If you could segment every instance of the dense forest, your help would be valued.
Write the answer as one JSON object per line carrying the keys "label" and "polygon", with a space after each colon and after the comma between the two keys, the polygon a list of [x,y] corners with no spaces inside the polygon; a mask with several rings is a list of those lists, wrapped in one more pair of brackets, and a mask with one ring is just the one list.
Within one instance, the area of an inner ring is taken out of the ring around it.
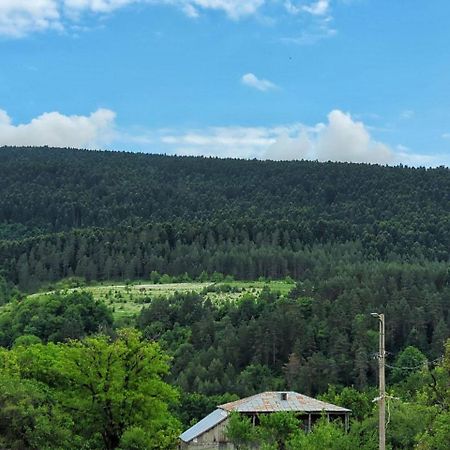
{"label": "dense forest", "polygon": [[[377,450],[376,371],[377,324],[370,323],[369,315],[350,310],[344,315],[339,307],[346,297],[356,296],[362,288],[344,290],[340,301],[331,302],[323,297],[325,286],[320,287],[321,295],[312,295],[299,283],[286,297],[267,288],[258,295],[247,294],[241,300],[213,304],[206,295],[213,290],[233,290],[233,283],[212,284],[201,294],[190,293],[152,299],[135,319],[132,328],[119,328],[107,307],[82,290],[45,294],[12,300],[0,315],[0,443],[4,448],[39,450],[73,449],[170,450],[176,448],[178,433],[202,418],[220,404],[266,390],[294,389],[352,409],[351,433],[346,434],[339,423],[319,422],[309,436],[302,433],[295,415],[276,414],[256,430],[240,417],[233,418],[229,426],[229,439],[242,449],[258,443],[266,450],[328,449],[333,450]],[[450,431],[450,339],[445,354],[443,343],[449,332],[441,320],[431,344],[426,341],[426,334],[408,322],[418,310],[408,293],[424,294],[417,286],[400,283],[394,297],[409,296],[412,312],[404,324],[392,315],[388,315],[388,397],[389,421],[387,439],[389,449],[447,450]],[[424,304],[441,295],[435,288]]]}
{"label": "dense forest", "polygon": [[[386,250],[408,254],[407,247],[415,243],[429,247],[432,255],[446,259],[447,239],[450,175],[447,168],[434,169],[372,166],[367,164],[256,161],[193,157],[171,157],[155,155],[40,148],[4,148],[0,148],[0,220],[3,238],[17,237],[93,227],[114,228],[120,225],[198,221],[212,225],[225,221],[233,225],[264,221],[276,228],[280,221],[281,230],[295,223],[293,241],[297,238],[306,243],[367,238],[382,234],[386,239]],[[227,240],[230,230],[215,230]]]}
{"label": "dense forest", "polygon": [[288,275],[298,280],[321,253],[339,257],[349,251],[340,244],[352,244],[363,260],[414,261],[448,261],[450,244],[450,171],[445,168],[434,169],[372,166],[363,164],[253,161],[210,158],[182,157],[42,148],[4,148],[0,148],[0,269],[5,277],[27,291],[43,282],[75,275],[95,280],[145,278],[151,270],[176,274],[186,273],[196,277],[204,270],[210,273],[216,271],[244,279],[259,277],[280,278]]}
{"label": "dense forest", "polygon": [[[376,395],[378,324],[369,314],[375,311],[387,314],[386,335],[392,414],[388,443],[391,449],[446,450],[450,435],[450,346],[443,347],[450,334],[450,171],[446,168],[431,169],[338,163],[257,161],[103,152],[68,149],[0,147],[0,366],[0,446],[13,449],[173,449],[178,432],[208,414],[218,404],[265,390],[291,389],[352,408],[354,421],[348,436],[335,424],[321,423],[309,437],[294,433],[296,418],[279,416],[256,436],[235,418],[229,434],[241,448],[262,441],[267,449],[376,449],[376,406],[372,401]],[[164,274],[171,279],[211,281],[204,291],[146,298],[141,312],[128,320],[114,320],[111,308],[82,289],[58,290],[58,282],[74,276],[88,283],[157,279]],[[231,280],[264,280],[265,288],[234,300],[215,302],[207,295],[212,292],[230,293],[238,289]],[[288,277],[296,283],[287,295],[271,288],[271,281]],[[273,438],[283,426],[286,431],[279,440]],[[52,293],[27,295],[45,288]]]}

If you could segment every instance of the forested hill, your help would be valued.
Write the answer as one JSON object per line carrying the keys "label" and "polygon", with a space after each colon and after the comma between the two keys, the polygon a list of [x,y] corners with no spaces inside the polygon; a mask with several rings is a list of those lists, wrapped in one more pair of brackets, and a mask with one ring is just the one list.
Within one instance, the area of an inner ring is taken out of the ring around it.
{"label": "forested hill", "polygon": [[450,174],[447,168],[427,169],[342,163],[282,162],[170,156],[48,148],[16,148],[2,147],[0,151],[0,261],[3,274],[15,282],[22,278],[40,280],[58,278],[73,274],[94,278],[143,276],[150,270],[197,275],[202,271],[218,271],[246,278],[258,276],[282,277],[288,275],[299,277],[307,264],[301,264],[308,250],[329,245],[353,245],[351,252],[362,253],[365,258],[391,260],[448,260],[450,244]]}
{"label": "forested hill", "polygon": [[[389,408],[388,449],[444,450],[448,449],[450,342],[443,360],[443,345],[450,335],[449,205],[450,179],[449,169],[413,169],[351,164],[228,160],[42,148],[0,148],[0,346],[0,448],[42,449],[111,448],[134,449],[172,449],[180,431],[172,413],[182,421],[185,429],[214,410],[217,405],[264,391],[295,390],[352,409],[355,420],[348,435],[337,427],[325,442],[320,426],[289,448],[376,449],[376,412],[373,401],[377,376],[378,323],[370,313],[386,314],[387,379]],[[159,295],[146,284],[192,281],[191,290]],[[298,424],[286,427],[286,416],[269,430],[299,430]],[[180,403],[174,410],[175,390],[161,382],[161,376],[180,392]],[[93,282],[91,287],[74,291],[65,288],[84,284],[80,277]],[[118,330],[125,324],[139,329]],[[282,441],[277,448],[288,448]]]}
{"label": "forested hill", "polygon": [[[87,227],[110,227],[142,221],[168,221],[190,219],[210,220],[214,218],[290,220],[307,224],[321,219],[326,223],[345,225],[342,229],[337,228],[339,238],[357,237],[363,231],[385,230],[389,233],[393,225],[401,235],[411,230],[423,239],[433,239],[439,232],[439,225],[447,226],[450,201],[450,171],[442,168],[432,170],[345,163],[281,162],[169,156],[43,148],[4,148],[0,148],[0,221],[52,232]],[[328,238],[316,232],[314,238]]]}

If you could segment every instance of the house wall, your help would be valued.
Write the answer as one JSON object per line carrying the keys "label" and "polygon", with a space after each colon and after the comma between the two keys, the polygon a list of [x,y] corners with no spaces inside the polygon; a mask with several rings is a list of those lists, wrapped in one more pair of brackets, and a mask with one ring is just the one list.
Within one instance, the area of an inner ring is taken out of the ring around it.
{"label": "house wall", "polygon": [[226,428],[228,424],[228,418],[219,424],[214,427],[192,441],[188,443],[181,443],[180,449],[185,450],[230,450],[235,449],[233,445],[227,442],[225,435]]}
{"label": "house wall", "polygon": [[[179,448],[182,450],[234,450],[234,445],[227,442],[226,436],[225,434],[229,419],[227,418],[219,424],[201,435],[192,441],[188,443],[181,442]],[[308,415],[303,415],[299,417],[302,423],[302,427],[305,431],[309,431],[309,426],[312,425],[322,417],[322,413],[311,413],[309,419]],[[348,427],[348,420],[349,414],[333,414],[331,413],[327,416],[332,420],[338,418],[345,422],[346,428]],[[259,419],[256,418],[256,423],[259,424]]]}

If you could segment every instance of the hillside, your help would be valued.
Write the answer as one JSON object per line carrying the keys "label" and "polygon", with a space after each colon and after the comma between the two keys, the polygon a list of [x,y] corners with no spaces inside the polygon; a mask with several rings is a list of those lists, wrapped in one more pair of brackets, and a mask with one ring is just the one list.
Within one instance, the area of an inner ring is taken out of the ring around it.
{"label": "hillside", "polygon": [[[42,398],[44,419],[54,424],[53,411],[62,418],[68,391],[72,399],[88,398],[95,386],[109,386],[98,370],[88,384],[79,383],[92,366],[114,361],[114,377],[136,377],[135,387],[126,394],[131,397],[159,372],[170,385],[163,387],[174,421],[165,423],[170,450],[179,432],[212,411],[216,405],[266,390],[296,390],[353,409],[355,421],[348,436],[334,430],[348,444],[326,448],[375,450],[377,422],[374,399],[377,380],[377,323],[369,313],[382,312],[386,314],[387,382],[395,396],[390,407],[392,430],[387,434],[390,448],[411,449],[419,442],[443,442],[423,449],[447,449],[448,420],[449,343],[443,360],[444,343],[450,334],[449,205],[449,169],[418,169],[351,164],[228,160],[41,148],[1,148],[0,155],[0,342],[4,368],[22,367],[5,378],[1,401],[10,407],[21,403],[16,398]],[[91,414],[91,401],[60,426],[64,433],[92,437],[102,422]],[[136,373],[128,363],[136,350],[150,356]],[[170,393],[173,386],[180,395],[178,404]],[[156,445],[124,448],[162,448],[157,438]],[[162,358],[154,374],[154,356]],[[88,386],[90,390],[73,392],[76,386]],[[141,369],[150,371],[150,378],[139,375]],[[50,448],[71,448],[67,442]],[[119,411],[130,416],[122,401]],[[24,393],[16,393],[19,378]],[[50,439],[43,426],[43,441]],[[320,436],[320,426],[310,436]],[[54,434],[60,442],[66,434]],[[154,410],[146,405],[143,414]],[[165,417],[164,407],[158,417]]]}
{"label": "hillside", "polygon": [[94,299],[103,302],[111,308],[115,319],[128,318],[132,319],[154,299],[170,297],[179,294],[202,293],[206,299],[214,303],[239,302],[247,295],[259,295],[264,288],[287,295],[294,287],[294,282],[288,280],[267,282],[259,281],[229,281],[224,284],[220,283],[204,282],[156,283],[145,281],[125,284],[105,283],[64,288],[58,284],[66,284],[72,280],[57,284],[54,290],[35,293],[30,295],[29,298],[53,296],[58,290],[69,293],[81,291],[91,293]]}
{"label": "hillside", "polygon": [[145,278],[153,270],[196,277],[203,271],[230,274],[237,278],[254,279],[260,276],[275,278],[290,276],[298,278],[324,253],[346,259],[412,261],[431,260],[448,261],[450,244],[450,172],[447,168],[429,169],[338,163],[256,161],[87,151],[70,149],[2,147],[0,151],[0,251],[1,269],[5,276],[25,289],[33,288],[42,282],[77,275],[93,280]]}

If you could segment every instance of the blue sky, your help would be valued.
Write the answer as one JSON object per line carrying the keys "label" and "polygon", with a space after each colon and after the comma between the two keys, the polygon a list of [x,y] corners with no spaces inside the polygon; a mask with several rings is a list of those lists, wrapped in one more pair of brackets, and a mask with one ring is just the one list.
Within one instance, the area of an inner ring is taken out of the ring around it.
{"label": "blue sky", "polygon": [[433,166],[450,163],[450,2],[443,0],[303,0],[0,0],[0,145],[50,145],[249,158],[333,160]]}

